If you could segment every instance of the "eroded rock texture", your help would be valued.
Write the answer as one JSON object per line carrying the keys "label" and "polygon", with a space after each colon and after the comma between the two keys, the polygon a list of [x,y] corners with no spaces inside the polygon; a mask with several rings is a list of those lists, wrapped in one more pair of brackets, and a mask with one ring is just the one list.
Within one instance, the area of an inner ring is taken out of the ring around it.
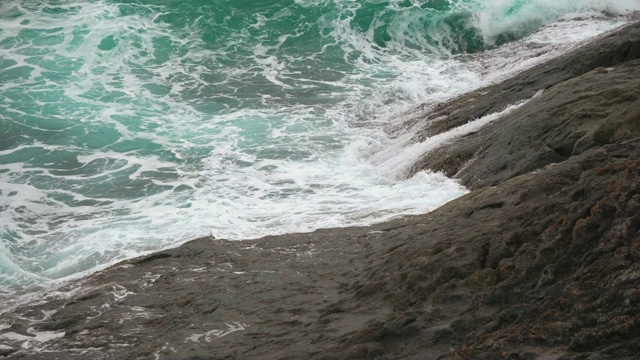
{"label": "eroded rock texture", "polygon": [[364,228],[331,229],[237,243],[203,238],[173,249],[128,261],[62,288],[59,292],[0,316],[0,342],[0,357],[52,359],[85,358],[96,359],[350,359],[355,358],[408,359],[638,359],[640,347],[640,25],[633,25],[500,84],[442,105],[416,122],[424,129],[416,141],[450,129],[544,91],[532,101],[486,127],[426,155],[415,168],[441,170],[458,177],[475,190],[433,212]]}

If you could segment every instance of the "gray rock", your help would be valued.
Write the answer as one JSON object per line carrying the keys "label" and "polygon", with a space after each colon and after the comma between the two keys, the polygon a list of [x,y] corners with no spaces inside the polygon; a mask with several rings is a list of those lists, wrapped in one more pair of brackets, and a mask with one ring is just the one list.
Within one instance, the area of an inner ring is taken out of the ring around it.
{"label": "gray rock", "polygon": [[638,43],[640,28],[637,24],[600,39],[589,46],[491,88],[485,95],[469,94],[463,107],[460,98],[438,110],[454,109],[445,120],[424,123],[426,132],[442,131],[545,89],[544,94],[501,120],[438,151],[439,163],[427,154],[420,166],[434,168],[441,165],[476,190],[430,213],[360,228],[326,229],[307,234],[292,234],[240,242],[200,238],[177,248],[125,262],[68,285],[63,290],[80,289],[67,296],[53,296],[0,315],[0,320],[24,335],[0,338],[11,350],[2,350],[2,357],[38,359],[296,359],[303,358],[326,359],[370,358],[387,359],[501,359],[637,359],[640,352],[640,123]]}

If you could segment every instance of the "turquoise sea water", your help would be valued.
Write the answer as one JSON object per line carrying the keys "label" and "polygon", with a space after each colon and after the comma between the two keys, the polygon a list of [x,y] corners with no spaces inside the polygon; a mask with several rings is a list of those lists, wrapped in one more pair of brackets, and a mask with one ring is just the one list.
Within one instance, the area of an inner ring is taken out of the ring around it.
{"label": "turquoise sea water", "polygon": [[428,211],[466,192],[459,184],[438,174],[422,173],[407,179],[404,172],[417,155],[405,153],[412,130],[403,128],[402,117],[417,103],[433,104],[499,79],[569,49],[578,42],[625,23],[624,14],[640,8],[639,1],[563,0],[146,0],[36,1],[4,0],[0,2],[0,300],[20,291],[31,291],[141,253],[176,245],[198,236],[238,239],[336,226],[364,225],[398,216]]}

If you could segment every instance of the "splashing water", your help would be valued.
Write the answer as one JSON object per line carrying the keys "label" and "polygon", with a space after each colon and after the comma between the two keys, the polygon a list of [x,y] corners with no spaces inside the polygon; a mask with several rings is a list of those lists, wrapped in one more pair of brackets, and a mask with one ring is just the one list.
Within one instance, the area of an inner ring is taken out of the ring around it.
{"label": "splashing water", "polygon": [[210,234],[219,238],[238,239],[340,226],[365,225],[399,216],[429,211],[467,192],[461,185],[439,174],[421,173],[409,179],[377,165],[384,154],[412,145],[386,134],[384,128],[402,122],[396,117],[418,102],[438,102],[487,84],[567,50],[576,43],[625,23],[623,13],[640,9],[639,1],[487,0],[463,1],[428,0],[162,1],[127,0],[63,1],[13,1],[0,2],[0,298],[84,273],[145,252],[176,245],[195,237]]}

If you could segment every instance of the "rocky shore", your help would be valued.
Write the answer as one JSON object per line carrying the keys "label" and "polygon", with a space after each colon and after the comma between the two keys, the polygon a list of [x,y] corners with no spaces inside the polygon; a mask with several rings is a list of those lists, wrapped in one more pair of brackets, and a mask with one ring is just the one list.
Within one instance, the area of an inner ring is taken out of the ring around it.
{"label": "rocky shore", "polygon": [[173,249],[124,262],[63,288],[68,296],[52,296],[0,316],[0,357],[38,359],[307,359],[344,359],[361,358],[400,359],[640,359],[640,342],[640,23],[625,27],[497,85],[462,96],[414,119],[418,142],[530,98],[528,103],[478,130],[423,156],[412,171],[427,169],[441,171],[460,180],[474,191],[430,213],[362,228],[331,229],[238,242],[202,238]]}

